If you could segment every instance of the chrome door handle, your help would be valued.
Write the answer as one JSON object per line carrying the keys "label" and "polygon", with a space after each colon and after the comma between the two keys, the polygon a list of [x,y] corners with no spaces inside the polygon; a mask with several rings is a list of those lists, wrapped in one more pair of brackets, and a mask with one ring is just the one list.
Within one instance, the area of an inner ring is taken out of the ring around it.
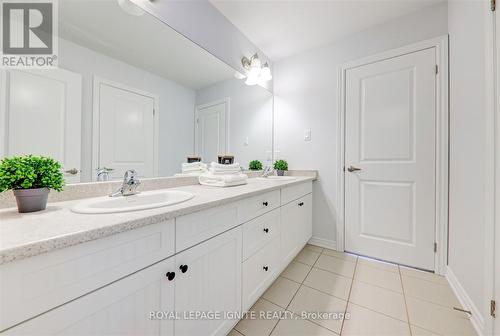
{"label": "chrome door handle", "polygon": [[363,169],[355,167],[351,165],[348,169],[349,172],[361,171]]}
{"label": "chrome door handle", "polygon": [[79,170],[75,168],[71,168],[73,169],[67,170],[64,172],[70,174],[72,175],[74,175],[78,174]]}

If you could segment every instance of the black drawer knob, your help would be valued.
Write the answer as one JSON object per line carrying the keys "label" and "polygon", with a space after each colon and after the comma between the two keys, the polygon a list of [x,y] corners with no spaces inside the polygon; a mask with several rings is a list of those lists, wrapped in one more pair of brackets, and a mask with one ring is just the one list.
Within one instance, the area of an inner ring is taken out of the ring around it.
{"label": "black drawer knob", "polygon": [[180,269],[182,273],[186,273],[188,269],[188,266],[186,265],[182,265],[178,268]]}
{"label": "black drawer knob", "polygon": [[303,206],[304,204],[304,202],[302,202],[298,203],[299,206]]}
{"label": "black drawer knob", "polygon": [[167,271],[166,276],[169,281],[172,281],[175,277],[175,272],[168,272]]}
{"label": "black drawer knob", "polygon": [[268,271],[269,267],[267,266],[263,266],[263,269],[266,271]]}
{"label": "black drawer knob", "polygon": [[263,205],[267,207],[268,206],[268,202],[266,200],[264,203],[263,201]]}
{"label": "black drawer knob", "polygon": [[265,233],[269,233],[269,229],[268,228],[264,228],[263,230]]}

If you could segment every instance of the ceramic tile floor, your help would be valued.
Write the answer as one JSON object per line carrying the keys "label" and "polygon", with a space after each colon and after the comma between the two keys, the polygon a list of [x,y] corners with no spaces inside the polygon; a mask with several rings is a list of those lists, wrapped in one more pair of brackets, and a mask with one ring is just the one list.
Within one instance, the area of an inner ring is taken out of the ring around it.
{"label": "ceramic tile floor", "polygon": [[[467,315],[452,308],[461,306],[444,277],[421,271],[376,261],[310,245],[307,245],[273,284],[256,303],[252,309],[257,312],[267,312],[268,316],[264,319],[246,319],[239,322],[229,335],[238,336],[298,335],[302,336],[331,335],[372,335],[376,336],[401,335],[476,335]],[[299,317],[302,312],[322,312],[345,313],[346,319],[319,318],[313,314],[303,318]]]}

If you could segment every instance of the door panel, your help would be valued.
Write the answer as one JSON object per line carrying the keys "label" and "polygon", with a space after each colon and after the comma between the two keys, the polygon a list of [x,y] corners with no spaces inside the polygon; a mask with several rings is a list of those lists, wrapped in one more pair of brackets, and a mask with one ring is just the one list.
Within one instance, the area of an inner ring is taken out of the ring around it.
{"label": "door panel", "polygon": [[52,157],[60,162],[65,170],[75,169],[76,174],[65,173],[65,179],[67,183],[73,183],[80,182],[81,140],[81,75],[60,69],[53,69],[49,70],[41,70],[21,71],[9,70],[4,72],[5,98],[6,106],[1,106],[6,110],[3,119],[7,122],[1,124],[7,126],[0,131],[1,139],[0,157],[4,156],[25,155],[32,154]]}
{"label": "door panel", "polygon": [[345,171],[345,195],[346,251],[434,271],[435,203],[435,120],[436,116],[435,101],[435,47],[397,57],[360,66],[346,71],[346,108],[345,159],[346,169],[351,166],[362,169],[358,171]]}
{"label": "door panel", "polygon": [[154,98],[106,84],[101,83],[99,87],[99,152],[98,167],[105,167],[114,169],[113,178],[121,178],[126,170],[135,169],[141,177],[155,177],[155,121],[154,110],[155,102]]}
{"label": "door panel", "polygon": [[[237,312],[241,310],[241,279],[242,245],[241,227],[238,227],[187,250],[176,256],[175,305],[175,310],[180,317],[194,312]],[[201,335],[214,336],[225,335],[229,332],[236,321],[222,318],[220,319],[179,319],[175,321],[175,336]],[[180,269],[182,265],[187,266],[186,272],[182,273]]]}
{"label": "door panel", "polygon": [[196,135],[197,153],[202,159],[205,162],[217,161],[217,156],[227,152],[227,132],[226,128],[227,116],[227,109],[228,107],[226,102],[219,103],[203,106],[197,108],[197,128]]}

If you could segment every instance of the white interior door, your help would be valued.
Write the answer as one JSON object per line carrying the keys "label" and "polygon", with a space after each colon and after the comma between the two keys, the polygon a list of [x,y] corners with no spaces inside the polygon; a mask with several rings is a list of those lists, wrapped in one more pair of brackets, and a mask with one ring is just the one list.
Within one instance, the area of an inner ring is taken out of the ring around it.
{"label": "white interior door", "polygon": [[[359,66],[346,71],[345,140],[345,250],[359,254],[429,270],[434,270],[435,213],[436,181],[435,175],[436,109],[436,62],[435,47]],[[349,166],[361,169],[353,172],[348,171]]]}
{"label": "white interior door", "polygon": [[157,145],[156,140],[157,134],[155,108],[155,97],[110,83],[101,82],[97,84],[98,93],[97,122],[94,126],[98,131],[97,139],[94,133],[94,140],[98,143],[94,148],[98,153],[98,158],[94,165],[95,169],[104,167],[113,169],[112,178],[121,179],[125,171],[131,169],[136,170],[141,177],[153,177],[157,175]]}
{"label": "white interior door", "polygon": [[48,156],[60,161],[64,170],[74,172],[73,174],[65,173],[65,179],[67,183],[80,182],[81,158],[81,75],[62,69],[24,71],[8,70],[2,72],[0,119],[0,138],[3,142],[0,146],[0,157],[30,154]]}
{"label": "white interior door", "polygon": [[217,156],[220,154],[226,154],[228,150],[227,141],[228,136],[227,123],[228,105],[227,101],[222,101],[216,103],[198,106],[196,110],[196,149],[197,155],[201,156],[203,162],[217,161]]}

